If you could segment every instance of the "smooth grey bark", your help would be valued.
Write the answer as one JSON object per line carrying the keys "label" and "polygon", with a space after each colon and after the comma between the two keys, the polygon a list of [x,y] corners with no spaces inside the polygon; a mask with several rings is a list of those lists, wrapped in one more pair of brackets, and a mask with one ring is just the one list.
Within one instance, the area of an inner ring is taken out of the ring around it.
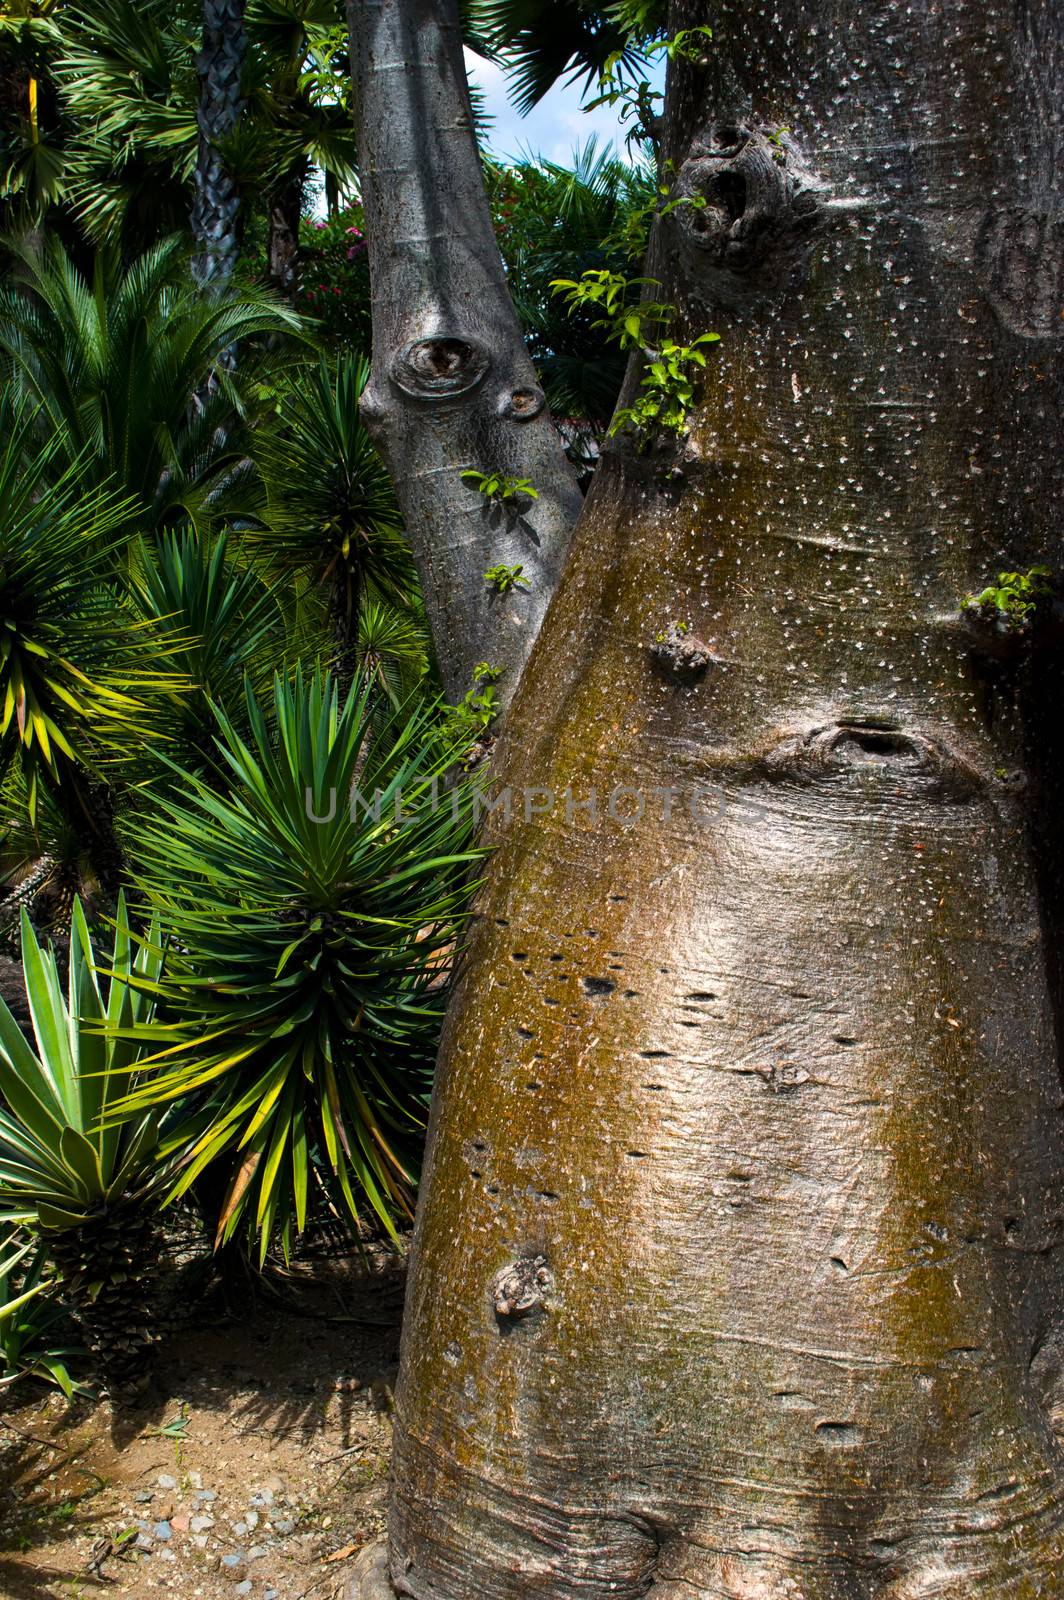
{"label": "smooth grey bark", "polygon": [[[1029,781],[1060,781],[1060,656],[989,662],[958,606],[1003,568],[1059,561],[1064,386],[1063,13],[1055,1],[723,0],[674,8],[671,28],[713,23],[707,66],[670,77],[664,146],[680,191],[706,199],[661,223],[647,267],[681,309],[675,334],[721,333],[685,442],[647,453],[617,448],[601,467],[495,760],[514,811],[493,816],[495,846],[442,1048],[404,1326],[388,1561],[368,1559],[358,1593],[450,1600],[1056,1600],[1064,1598],[1064,1113]],[[1060,881],[1059,789],[1041,882]]]}
{"label": "smooth grey bark", "polygon": [[[362,401],[362,412],[389,465],[416,557],[446,689],[455,699],[470,687],[474,665],[482,659],[505,670],[497,691],[505,705],[516,685],[560,575],[571,530],[582,506],[574,472],[550,421],[508,292],[480,173],[454,0],[351,0],[350,15],[360,168],[372,291],[373,371]],[[494,506],[460,475],[465,470],[529,480],[539,494],[512,507]],[[531,588],[500,595],[485,583],[484,572],[497,564],[521,565]]]}
{"label": "smooth grey bark", "polygon": [[242,76],[247,44],[244,22],[245,0],[204,0],[202,49],[196,61],[201,83],[198,110],[199,146],[195,176],[195,197],[190,221],[196,248],[192,264],[193,277],[201,289],[218,290],[230,280],[238,254],[239,189],[219,150],[217,143],[233,130],[243,110]]}

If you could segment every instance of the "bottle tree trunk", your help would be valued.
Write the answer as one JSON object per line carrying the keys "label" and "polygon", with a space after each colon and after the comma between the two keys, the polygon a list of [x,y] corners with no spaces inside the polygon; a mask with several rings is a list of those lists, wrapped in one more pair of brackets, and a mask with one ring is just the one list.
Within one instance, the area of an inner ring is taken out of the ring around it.
{"label": "bottle tree trunk", "polygon": [[[453,700],[469,690],[478,662],[499,670],[498,704],[508,704],[557,584],[572,527],[583,504],[574,471],[545,409],[545,397],[523,343],[495,238],[478,159],[455,0],[348,0],[361,186],[370,269],[373,336],[372,373],[362,399],[362,416],[390,468],[416,559],[445,688]],[[536,497],[521,493],[506,501],[480,493],[469,473],[531,484]],[[497,566],[521,567],[520,583],[502,592],[484,574]]]}
{"label": "bottle tree trunk", "polygon": [[960,602],[1003,570],[1053,559],[1061,488],[1063,12],[1049,0],[890,4],[884,0],[677,7],[671,30],[712,22],[704,64],[678,63],[668,82],[664,151],[679,194],[701,198],[661,219],[648,268],[679,308],[674,337],[720,332],[686,438],[671,449],[615,448],[602,466],[497,751],[493,856],[442,1050],[404,1331],[389,1551],[357,1591],[438,1600],[1057,1600],[1064,1595],[1064,1387],[1061,1382],[1064,1119],[1025,778],[1046,737],[1030,711],[1047,667],[1026,658],[988,662]]}

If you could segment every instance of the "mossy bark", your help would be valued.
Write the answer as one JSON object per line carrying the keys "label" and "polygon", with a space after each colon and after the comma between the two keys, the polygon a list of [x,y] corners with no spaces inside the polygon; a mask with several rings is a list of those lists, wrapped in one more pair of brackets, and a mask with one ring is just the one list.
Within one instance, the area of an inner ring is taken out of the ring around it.
{"label": "mossy bark", "polygon": [[[960,600],[1002,569],[1055,558],[1061,485],[1061,104],[1064,99],[1064,14],[1052,4],[729,3],[677,8],[672,28],[712,21],[706,66],[680,66],[669,83],[665,145],[681,189],[709,202],[670,213],[654,241],[649,269],[680,308],[678,333],[720,332],[687,439],[672,447],[616,449],[603,464],[497,753],[494,852],[441,1055],[398,1385],[390,1580],[414,1600],[636,1600],[1057,1600],[1064,1595],[1064,1468],[1061,1383],[1064,1120],[1027,775],[1053,781],[1049,664],[987,668],[953,624]],[[661,639],[698,640],[696,671],[662,658]],[[1052,881],[1057,855],[1040,831],[1040,883]]]}

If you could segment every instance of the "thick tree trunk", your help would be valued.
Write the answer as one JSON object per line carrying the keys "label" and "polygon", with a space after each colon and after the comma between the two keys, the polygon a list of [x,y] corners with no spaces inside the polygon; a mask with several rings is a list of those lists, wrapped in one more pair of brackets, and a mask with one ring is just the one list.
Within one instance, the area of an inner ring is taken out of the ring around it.
{"label": "thick tree trunk", "polygon": [[404,1334],[389,1561],[391,1587],[418,1600],[1059,1600],[1064,1594],[1064,1387],[1061,1380],[1064,1123],[1038,898],[1026,837],[1025,744],[1031,665],[986,665],[958,604],[1002,569],[1052,557],[1061,487],[1063,13],[1053,2],[724,4],[676,12],[672,28],[712,21],[707,68],[681,67],[670,85],[665,139],[680,190],[709,200],[665,219],[649,267],[682,306],[681,333],[721,332],[687,441],[673,454],[617,451],[602,468],[511,716],[496,776],[511,792],[442,1052]]}
{"label": "thick tree trunk", "polygon": [[[512,693],[559,578],[570,533],[582,503],[575,476],[549,419],[509,296],[479,169],[454,0],[350,0],[353,77],[357,87],[359,156],[372,289],[373,372],[362,401],[363,414],[389,463],[417,561],[445,684],[453,698],[470,687],[474,665],[481,659],[503,669],[498,696],[504,705]],[[462,476],[464,470],[528,480],[539,495],[496,505]],[[485,571],[500,564],[521,567],[528,586],[500,594],[485,581]]]}
{"label": "thick tree trunk", "polygon": [[244,18],[245,0],[204,0],[202,49],[197,62],[200,79],[200,96],[198,110],[199,144],[191,225],[196,248],[191,270],[199,287],[217,290],[230,280],[238,253],[239,190],[217,145],[232,131],[244,107],[241,82],[246,49]]}

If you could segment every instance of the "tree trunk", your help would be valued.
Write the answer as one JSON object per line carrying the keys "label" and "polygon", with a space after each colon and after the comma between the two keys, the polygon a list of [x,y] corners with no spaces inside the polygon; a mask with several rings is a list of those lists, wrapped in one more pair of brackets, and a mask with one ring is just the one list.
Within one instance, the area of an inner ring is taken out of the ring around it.
{"label": "tree trunk", "polygon": [[412,1268],[397,1409],[389,1587],[416,1600],[1059,1600],[1064,1594],[1063,1117],[1038,889],[1028,844],[1035,665],[986,662],[959,603],[999,572],[1048,558],[1061,488],[1061,126],[1064,14],[1054,3],[780,0],[770,8],[727,1],[675,9],[671,29],[712,21],[706,64],[672,69],[664,134],[679,193],[704,197],[661,221],[648,268],[681,309],[677,338],[717,329],[705,388],[676,451],[617,449],[604,461],[500,745],[494,854],[443,1044]]}
{"label": "tree trunk", "polygon": [[299,244],[299,226],[302,214],[304,185],[306,180],[306,169],[304,164],[286,178],[271,195],[268,213],[268,272],[271,285],[287,299],[293,298],[297,285],[297,268]]}
{"label": "tree trunk", "polygon": [[245,0],[204,0],[202,49],[197,64],[200,77],[200,96],[198,110],[199,148],[195,177],[195,197],[190,224],[197,247],[192,266],[194,279],[201,288],[218,290],[230,280],[238,255],[239,190],[217,145],[233,130],[243,110],[242,75],[247,44],[244,22]]}
{"label": "tree trunk", "polygon": [[[417,561],[446,689],[453,698],[470,688],[474,666],[482,659],[504,670],[498,689],[500,704],[508,703],[556,585],[582,498],[561,441],[551,426],[509,295],[480,173],[454,0],[350,0],[350,20],[361,176],[372,292],[373,368],[361,410],[391,469]],[[527,480],[538,493],[501,503],[479,492],[463,471]],[[527,586],[500,593],[484,580],[487,569],[521,565]]]}

